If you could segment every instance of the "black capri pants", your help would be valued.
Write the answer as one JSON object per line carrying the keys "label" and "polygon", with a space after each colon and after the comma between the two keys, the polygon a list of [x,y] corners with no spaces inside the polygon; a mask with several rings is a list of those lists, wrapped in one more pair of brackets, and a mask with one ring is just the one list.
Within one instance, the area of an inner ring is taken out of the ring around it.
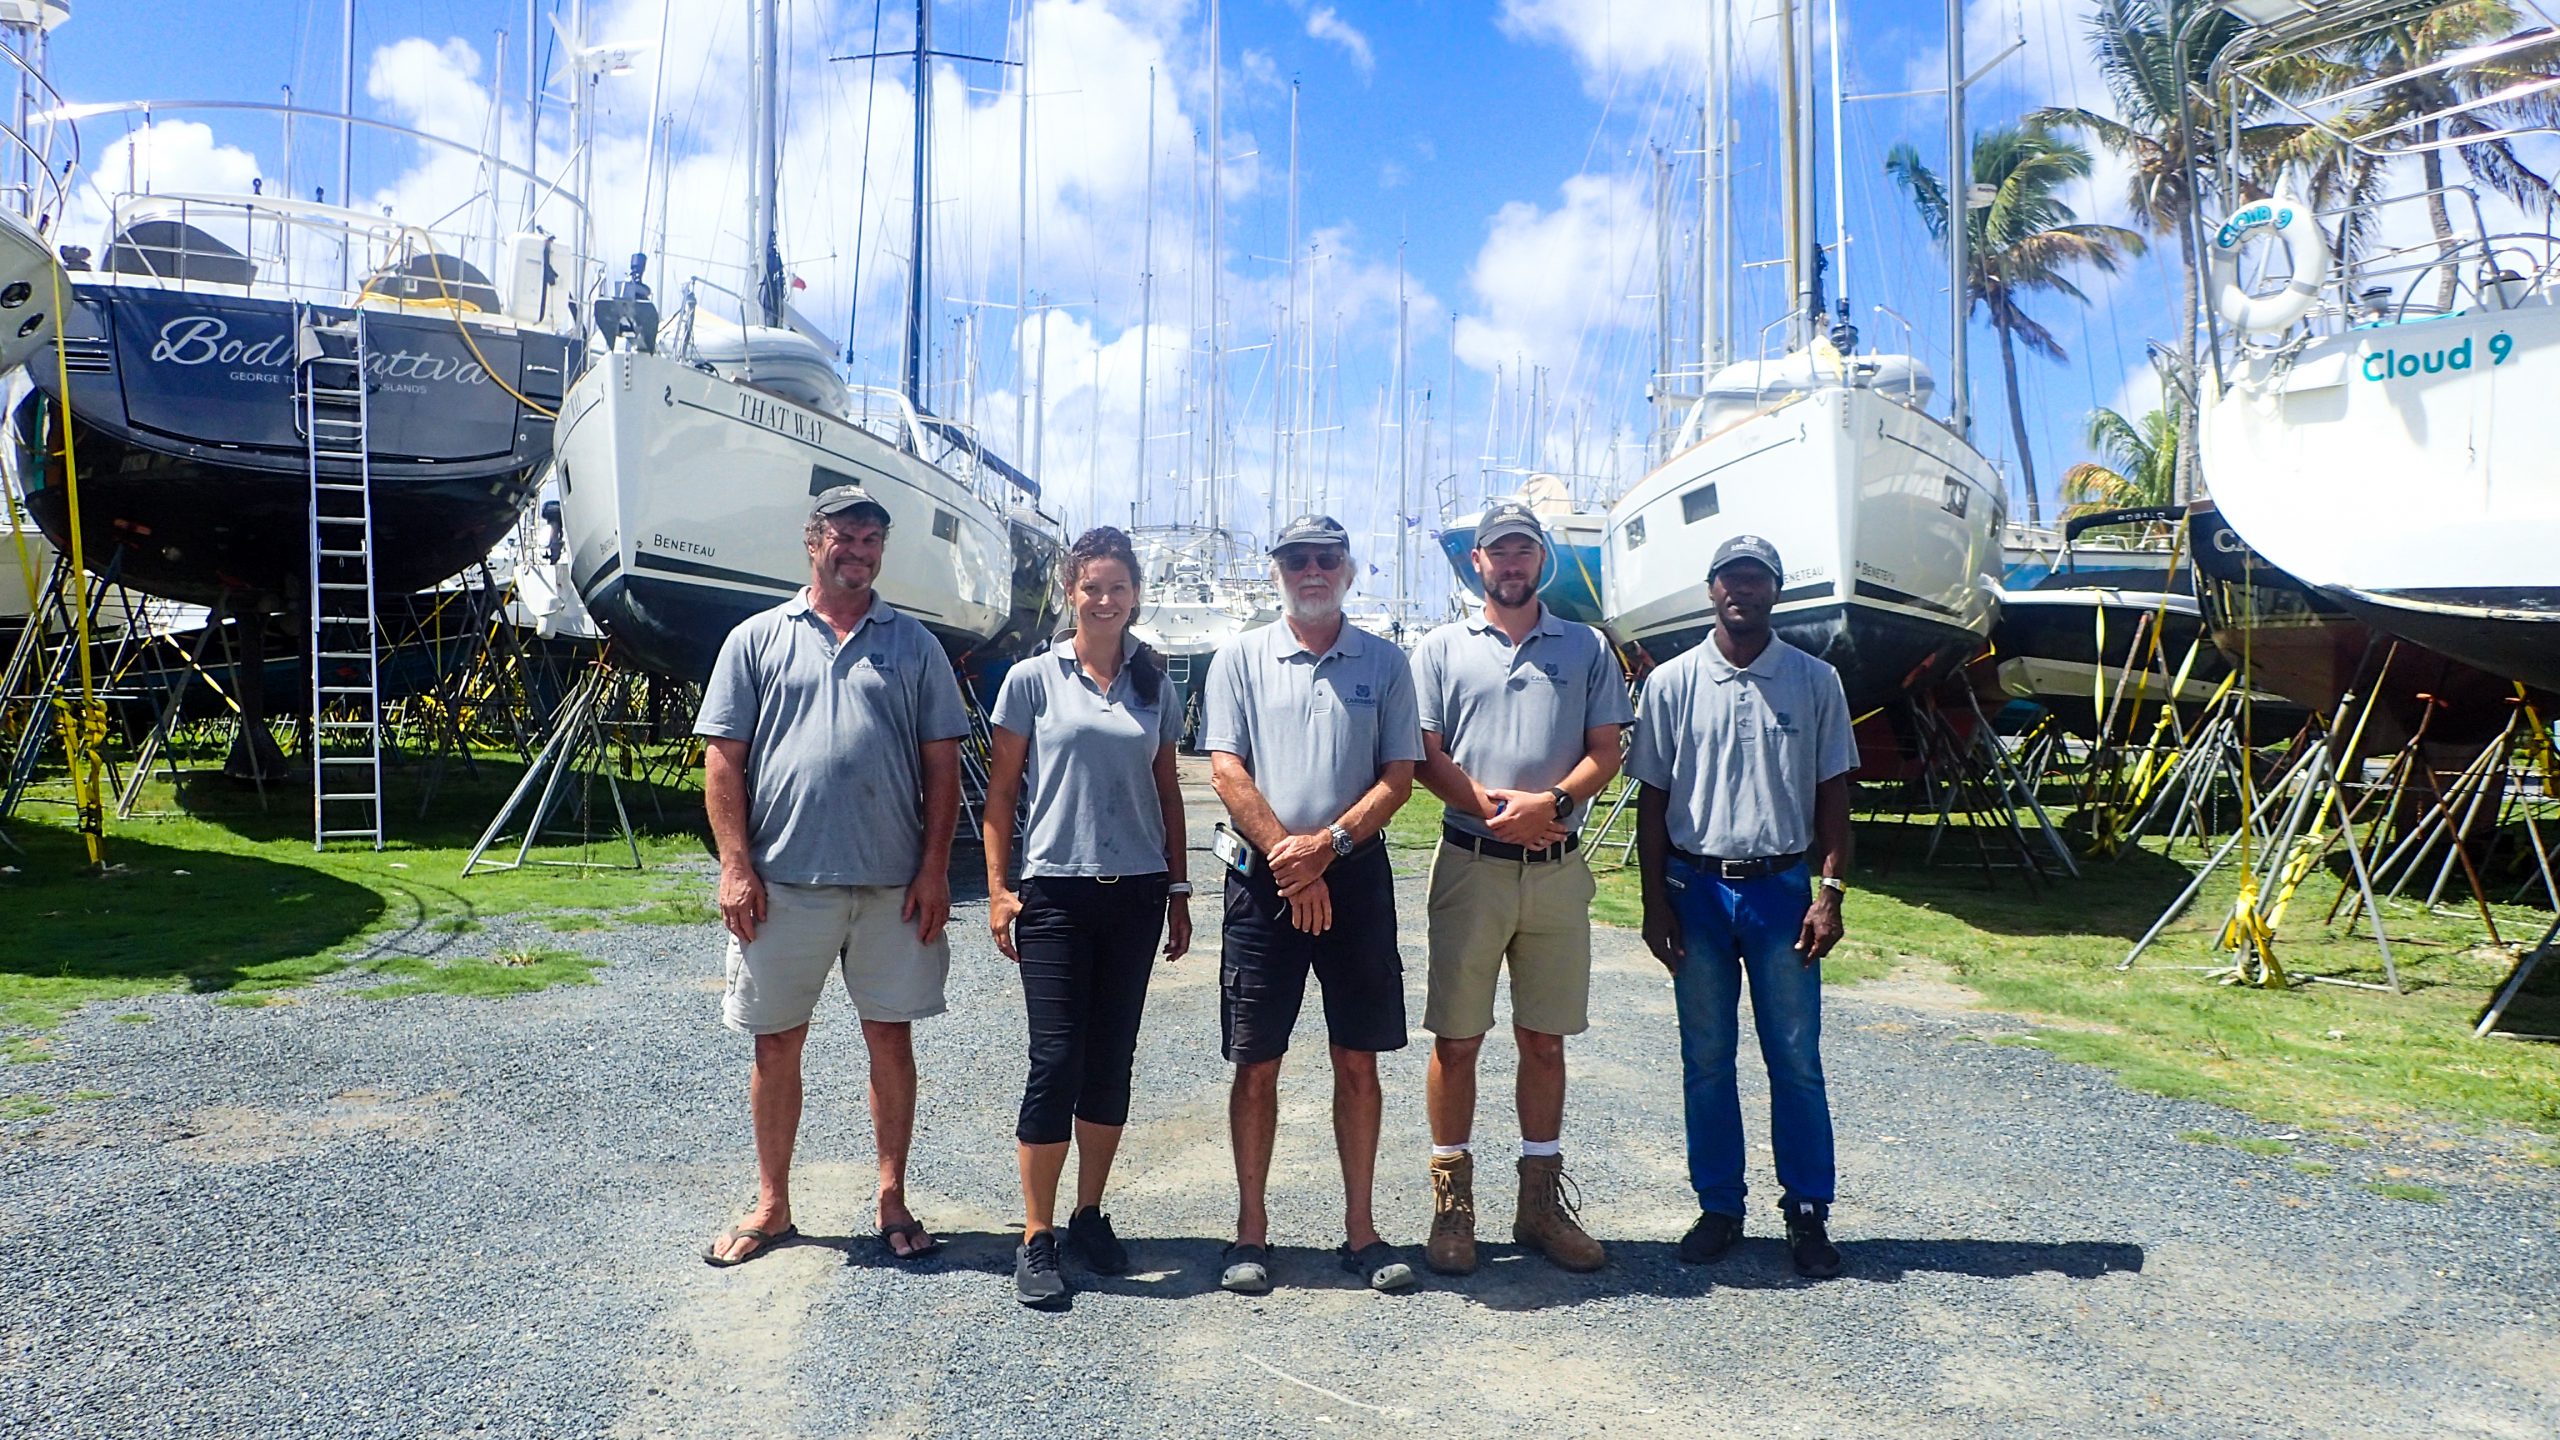
{"label": "black capri pants", "polygon": [[1016,1135],[1024,1144],[1062,1144],[1072,1137],[1072,1120],[1114,1127],[1125,1124],[1130,1106],[1133,1060],[1146,994],[1166,922],[1168,873],[1126,877],[1032,877],[1020,886],[1023,907],[1013,925],[1028,1018],[1029,1070]]}

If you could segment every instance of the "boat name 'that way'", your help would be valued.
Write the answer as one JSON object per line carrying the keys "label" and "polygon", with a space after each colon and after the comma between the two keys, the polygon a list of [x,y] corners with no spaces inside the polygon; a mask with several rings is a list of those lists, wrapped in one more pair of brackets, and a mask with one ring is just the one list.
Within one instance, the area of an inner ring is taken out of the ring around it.
{"label": "boat name 'that way'", "polygon": [[738,415],[742,420],[815,445],[825,445],[826,422],[794,406],[742,391],[739,398]]}

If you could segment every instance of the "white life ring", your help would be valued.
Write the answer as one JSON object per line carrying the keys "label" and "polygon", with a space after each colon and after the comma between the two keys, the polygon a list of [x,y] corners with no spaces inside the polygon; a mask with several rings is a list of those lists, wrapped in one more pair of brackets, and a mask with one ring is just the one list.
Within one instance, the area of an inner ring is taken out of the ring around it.
{"label": "white life ring", "polygon": [[[2220,228],[2212,241],[2211,258],[2217,279],[2216,308],[2222,319],[2244,332],[2267,332],[2287,329],[2311,310],[2330,271],[2332,256],[2326,237],[2309,206],[2289,198],[2277,197],[2251,202],[2230,217]],[[2239,251],[2250,237],[2263,232],[2284,243],[2291,261],[2291,277],[2281,291],[2253,296],[2239,286]]]}

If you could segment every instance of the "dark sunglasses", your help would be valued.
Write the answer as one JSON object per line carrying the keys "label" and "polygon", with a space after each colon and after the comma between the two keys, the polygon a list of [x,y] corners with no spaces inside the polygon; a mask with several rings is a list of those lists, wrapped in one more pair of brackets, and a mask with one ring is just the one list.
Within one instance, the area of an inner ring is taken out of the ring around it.
{"label": "dark sunglasses", "polygon": [[1332,549],[1315,550],[1294,550],[1283,553],[1279,558],[1280,564],[1290,572],[1300,572],[1311,566],[1328,573],[1339,569],[1345,557],[1342,551]]}

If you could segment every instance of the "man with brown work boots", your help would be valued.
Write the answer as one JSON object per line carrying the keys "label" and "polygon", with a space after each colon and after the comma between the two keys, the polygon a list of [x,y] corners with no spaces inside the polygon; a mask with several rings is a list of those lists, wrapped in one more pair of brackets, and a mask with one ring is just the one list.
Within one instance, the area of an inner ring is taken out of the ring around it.
{"label": "man with brown work boots", "polygon": [[1593,877],[1578,850],[1574,816],[1618,773],[1621,729],[1635,720],[1619,665],[1596,630],[1555,617],[1537,597],[1549,550],[1541,523],[1526,505],[1502,501],[1480,517],[1471,557],[1486,597],[1481,618],[1434,629],[1414,651],[1413,668],[1425,757],[1415,776],[1446,803],[1428,902],[1430,962],[1424,1023],[1436,1037],[1427,1075],[1434,1216],[1425,1258],[1435,1272],[1465,1275],[1477,1266],[1471,1143],[1478,1054],[1493,1023],[1496,986],[1507,961],[1518,1063],[1517,1102],[1522,1138],[1513,1238],[1570,1271],[1598,1270],[1608,1257],[1577,1220],[1578,1201],[1566,1199],[1560,1138],[1565,1088],[1564,1037],[1587,1029]]}

